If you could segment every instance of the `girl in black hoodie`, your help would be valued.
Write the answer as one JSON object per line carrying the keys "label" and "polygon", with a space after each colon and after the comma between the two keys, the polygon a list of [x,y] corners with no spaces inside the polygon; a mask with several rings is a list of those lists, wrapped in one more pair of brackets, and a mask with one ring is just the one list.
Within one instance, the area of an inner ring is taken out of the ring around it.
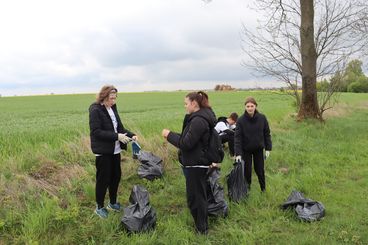
{"label": "girl in black hoodie", "polygon": [[[262,191],[265,191],[266,186],[265,184],[264,163],[264,159],[268,157],[272,149],[272,145],[269,125],[265,116],[256,110],[257,103],[253,97],[248,97],[245,102],[246,109],[243,115],[237,120],[237,124],[235,132],[235,149],[236,161],[245,160],[245,177],[250,189],[252,170],[252,160],[253,158],[255,171],[258,177],[259,183]],[[263,152],[265,149],[265,156]]]}
{"label": "girl in black hoodie", "polygon": [[210,128],[214,127],[216,122],[216,118],[214,113],[209,105],[208,95],[200,90],[199,92],[192,92],[187,95],[184,100],[186,110],[188,114],[184,118],[183,128],[181,134],[173,132],[167,129],[163,129],[162,134],[167,141],[179,149],[179,160],[183,167],[183,171],[186,179],[186,190],[188,206],[194,219],[197,231],[203,234],[206,234],[208,230],[208,218],[206,185],[206,175],[209,167],[212,163],[207,160],[204,156],[208,145],[210,134]]}

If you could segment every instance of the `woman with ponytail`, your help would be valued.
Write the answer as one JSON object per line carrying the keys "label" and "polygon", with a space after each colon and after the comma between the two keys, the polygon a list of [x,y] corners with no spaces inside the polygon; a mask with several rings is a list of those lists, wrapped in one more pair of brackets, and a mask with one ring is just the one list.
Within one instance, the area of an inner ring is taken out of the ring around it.
{"label": "woman with ponytail", "polygon": [[179,161],[182,165],[184,174],[186,181],[186,187],[187,203],[194,220],[197,232],[203,234],[207,234],[208,230],[207,189],[206,176],[208,169],[212,162],[205,158],[205,153],[207,149],[210,135],[210,129],[214,127],[216,122],[216,117],[209,104],[208,95],[202,91],[197,92],[192,92],[186,95],[184,99],[185,108],[187,112],[185,116],[181,133],[172,132],[167,129],[163,129],[162,134],[167,141],[179,149]]}

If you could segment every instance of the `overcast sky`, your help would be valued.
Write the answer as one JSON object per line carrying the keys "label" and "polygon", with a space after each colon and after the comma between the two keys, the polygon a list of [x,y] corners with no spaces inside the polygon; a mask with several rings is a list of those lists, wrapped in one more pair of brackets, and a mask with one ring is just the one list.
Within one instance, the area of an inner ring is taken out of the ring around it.
{"label": "overcast sky", "polygon": [[103,84],[115,84],[120,91],[172,90],[183,89],[199,89],[212,88],[219,83],[226,83],[238,88],[261,86],[272,86],[272,82],[259,82],[259,78],[254,77],[240,62],[246,57],[242,54],[240,37],[241,25],[255,26],[256,14],[250,10],[246,0],[214,0],[208,4],[200,0],[105,0],[101,1],[67,0],[60,1],[38,0],[26,1],[12,0],[0,2],[0,94],[4,96],[36,94],[97,92]]}

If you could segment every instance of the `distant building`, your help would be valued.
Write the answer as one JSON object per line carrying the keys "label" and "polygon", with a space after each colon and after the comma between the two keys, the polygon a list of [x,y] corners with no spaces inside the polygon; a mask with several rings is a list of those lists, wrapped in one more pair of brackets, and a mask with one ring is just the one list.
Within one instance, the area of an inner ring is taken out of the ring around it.
{"label": "distant building", "polygon": [[215,86],[214,90],[217,91],[228,91],[235,90],[235,88],[232,88],[231,85],[221,84],[221,85],[219,84]]}

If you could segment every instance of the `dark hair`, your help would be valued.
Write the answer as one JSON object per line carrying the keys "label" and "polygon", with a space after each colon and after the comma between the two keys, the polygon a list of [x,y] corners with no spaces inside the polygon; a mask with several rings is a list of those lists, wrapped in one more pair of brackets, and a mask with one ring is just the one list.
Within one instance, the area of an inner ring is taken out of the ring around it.
{"label": "dark hair", "polygon": [[257,104],[256,100],[252,97],[247,97],[245,101],[245,105],[250,102],[251,103],[257,106]]}
{"label": "dark hair", "polygon": [[205,92],[201,91],[197,91],[199,92],[192,92],[187,94],[186,97],[191,101],[196,101],[198,104],[200,108],[211,108],[209,104],[208,96]]}
{"label": "dark hair", "polygon": [[229,117],[230,118],[234,121],[236,122],[238,118],[238,114],[236,112],[232,112]]}
{"label": "dark hair", "polygon": [[119,91],[112,85],[106,85],[102,87],[100,91],[97,95],[96,97],[96,101],[97,103],[101,103],[112,93],[116,93]]}

